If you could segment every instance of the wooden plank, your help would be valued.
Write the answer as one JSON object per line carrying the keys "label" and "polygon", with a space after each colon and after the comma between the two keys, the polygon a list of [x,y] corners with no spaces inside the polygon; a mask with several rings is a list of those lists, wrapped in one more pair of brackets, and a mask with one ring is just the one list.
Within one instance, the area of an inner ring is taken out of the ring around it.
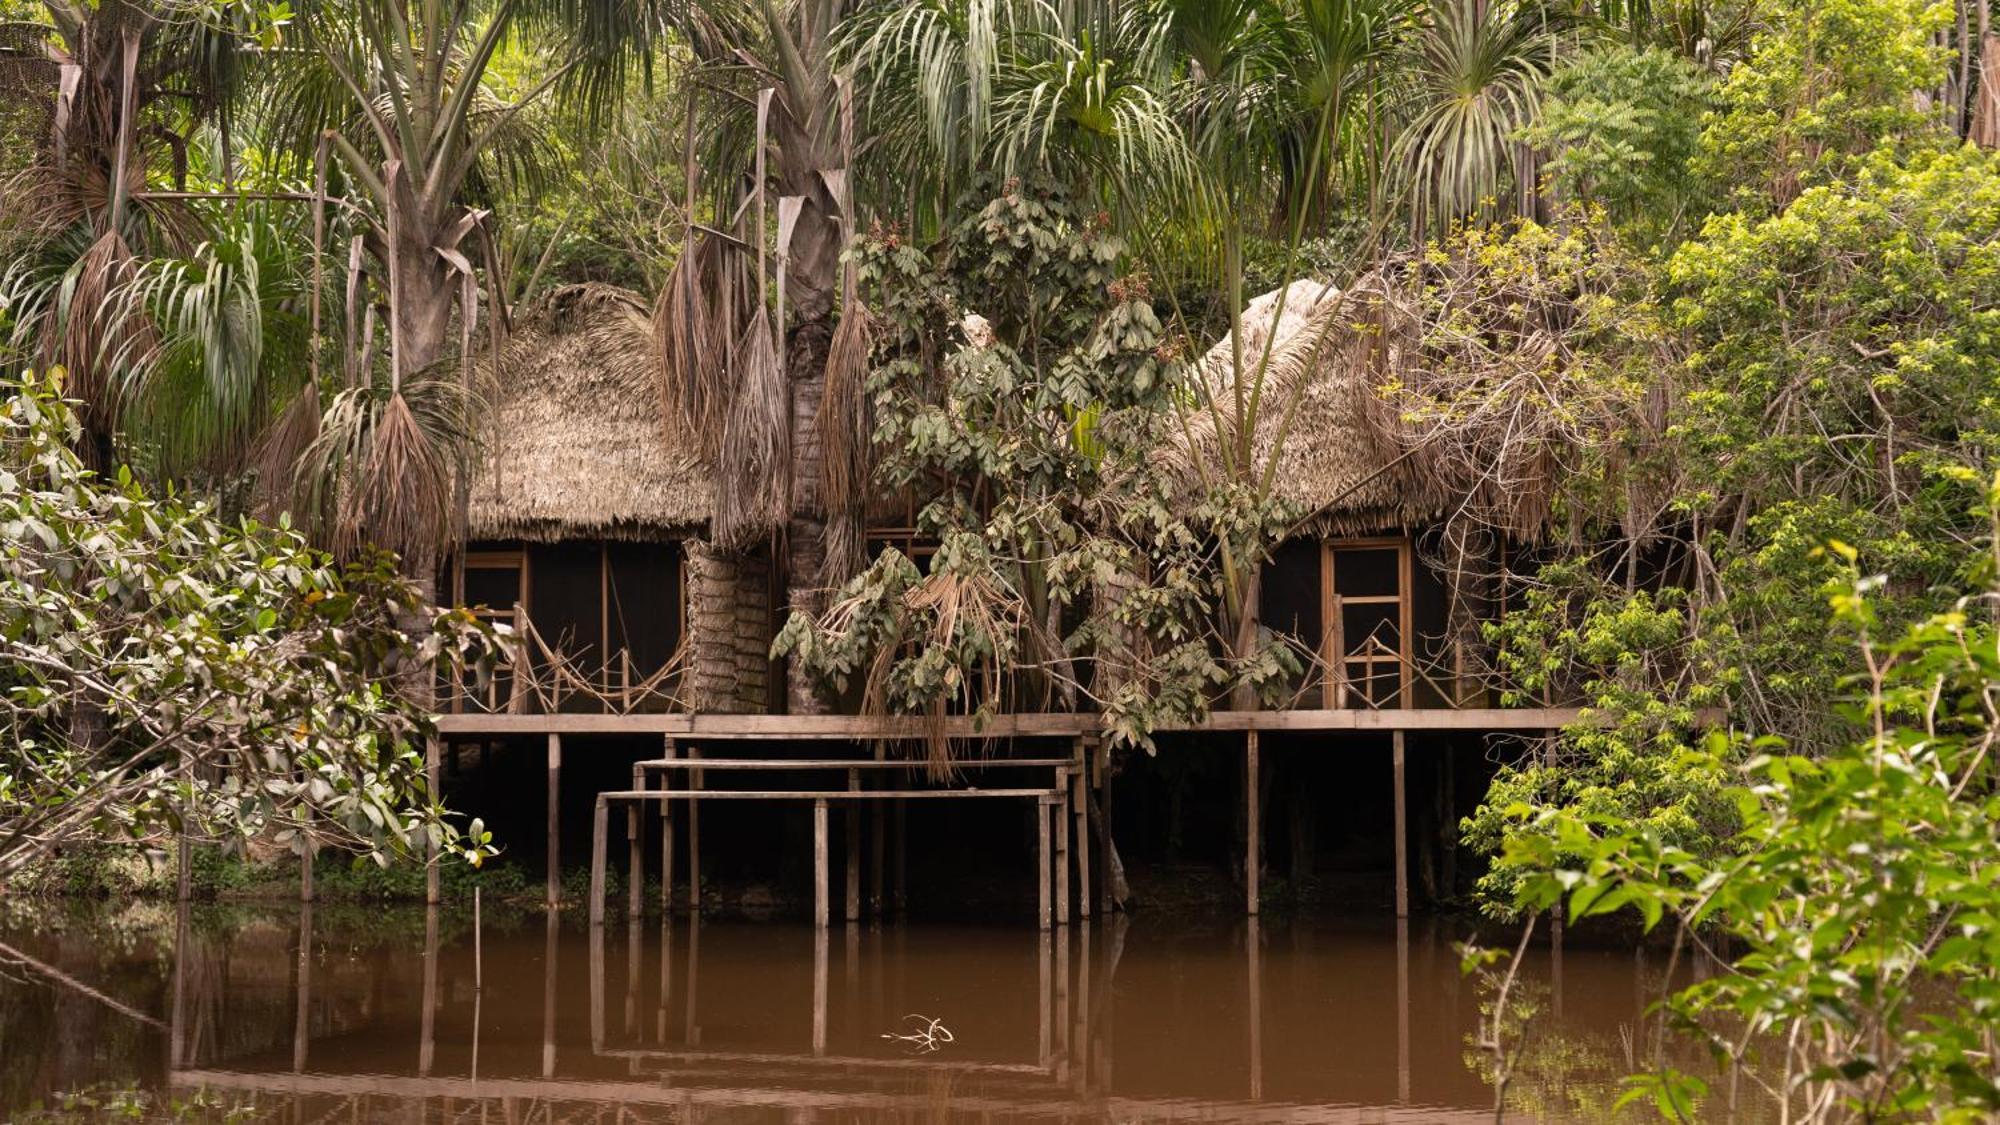
{"label": "wooden plank", "polygon": [[[658,734],[718,740],[766,739],[859,741],[880,740],[917,742],[930,737],[923,720],[899,716],[612,714],[464,714],[438,716],[437,728],[443,735],[492,736],[550,734]],[[1276,711],[1216,711],[1190,723],[1161,726],[1162,731],[1189,731],[1459,730],[1468,731],[1547,730],[1580,721],[1585,709],[1575,707],[1524,708],[1304,709]],[[945,719],[943,734],[955,739],[1057,738],[1101,734],[1101,715],[1062,713],[994,716],[980,725],[959,716]],[[1697,722],[1714,725],[1725,718],[1719,708],[1698,714]]]}
{"label": "wooden plank", "polygon": [[1395,870],[1395,905],[1397,918],[1408,917],[1409,890],[1406,827],[1405,762],[1406,753],[1404,732],[1398,730],[1392,736],[1393,807]]}
{"label": "wooden plank", "polygon": [[1246,735],[1245,786],[1246,818],[1247,822],[1245,859],[1246,913],[1253,918],[1259,914],[1260,903],[1261,857],[1260,761],[1259,732],[1252,730]]}
{"label": "wooden plank", "polygon": [[[636,762],[634,767],[648,773],[698,769],[705,773],[712,770],[737,771],[842,770],[850,771],[877,770],[908,771],[923,764],[906,761],[879,761],[827,758],[823,759],[702,759],[698,762],[674,759],[653,759]],[[954,770],[1010,768],[1063,768],[1073,763],[1071,759],[980,759],[954,762]]]}
{"label": "wooden plank", "polygon": [[815,897],[814,918],[816,927],[824,931],[829,922],[829,906],[828,805],[825,798],[815,799],[813,811],[814,851],[814,891]]}
{"label": "wooden plank", "polygon": [[552,731],[547,736],[546,853],[546,903],[553,908],[560,903],[559,831],[560,823],[560,777],[562,752],[560,734]]}
{"label": "wooden plank", "polygon": [[1054,800],[1061,795],[1057,788],[1009,788],[1001,789],[910,790],[782,790],[770,791],[708,790],[651,790],[605,791],[599,795],[614,801],[647,801],[796,800],[854,801],[929,799],[1019,799],[1034,798]]}

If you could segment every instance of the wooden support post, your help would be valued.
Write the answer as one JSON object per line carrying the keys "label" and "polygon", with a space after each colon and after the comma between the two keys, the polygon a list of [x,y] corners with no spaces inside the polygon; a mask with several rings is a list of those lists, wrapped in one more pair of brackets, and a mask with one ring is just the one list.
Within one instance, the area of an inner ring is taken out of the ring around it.
{"label": "wooden support post", "polygon": [[[673,907],[674,870],[673,801],[662,801],[660,813],[661,819],[661,901],[663,915],[671,915]],[[670,736],[664,736],[663,757],[671,761],[678,755],[675,740]],[[661,788],[670,788],[672,784],[672,774],[663,774]]]}
{"label": "wooden support post", "polygon": [[1099,913],[1108,918],[1114,910],[1114,865],[1117,859],[1113,815],[1114,807],[1111,764],[1108,745],[1100,742],[1094,749],[1098,796],[1102,825],[1100,831],[1102,847],[1099,858]]}
{"label": "wooden support post", "polygon": [[608,801],[600,794],[595,801],[592,830],[592,856],[590,873],[589,906],[589,919],[593,925],[602,924],[604,917],[606,872],[608,843]]}
{"label": "wooden support post", "polygon": [[1393,817],[1395,871],[1395,909],[1397,918],[1407,918],[1409,911],[1409,880],[1406,827],[1407,812],[1405,788],[1406,752],[1404,731],[1399,730],[1392,733]]}
{"label": "wooden support post", "polygon": [[[644,822],[642,802],[629,802],[626,820],[627,837],[628,895],[627,918],[636,919],[643,915],[643,848],[642,833]],[[632,770],[632,790],[643,790],[647,787],[644,771],[636,767]]]}
{"label": "wooden support post", "polygon": [[[861,905],[861,847],[860,834],[861,814],[860,801],[849,801],[845,815],[846,887],[844,919],[849,922],[859,921]],[[848,770],[848,787],[850,791],[859,791],[861,787],[860,771],[852,769]]]}
{"label": "wooden support post", "polygon": [[[867,908],[870,915],[879,918],[883,912],[886,898],[884,885],[885,871],[885,840],[887,824],[887,812],[883,802],[878,800],[871,803],[872,830],[869,841],[870,853],[870,867]],[[875,759],[882,762],[885,758],[886,744],[878,740],[875,747]]]}
{"label": "wooden support post", "polygon": [[815,1058],[826,1054],[829,989],[829,955],[830,929],[822,923],[815,931],[812,1047]]}
{"label": "wooden support post", "polygon": [[[430,799],[433,804],[441,804],[441,746],[438,739],[430,738],[426,746],[426,777]],[[428,846],[426,885],[426,904],[436,904],[441,900],[440,879],[440,854],[437,842],[433,839]],[[308,837],[307,846],[307,859],[308,879],[305,894],[310,899],[310,864],[311,842]]]}
{"label": "wooden support post", "polygon": [[1071,918],[1069,896],[1070,833],[1071,821],[1067,808],[1067,786],[1062,783],[1062,771],[1057,771],[1057,788],[1064,795],[1051,800],[1050,809],[1055,831],[1055,849],[1053,861],[1055,920],[1058,925],[1067,926]]}
{"label": "wooden support post", "polygon": [[1249,1042],[1249,1095],[1251,1101],[1262,1101],[1263,1094],[1261,931],[1259,918],[1252,916],[1245,927]]}
{"label": "wooden support post", "polygon": [[[690,894],[689,910],[691,914],[700,914],[702,894],[702,883],[698,802],[691,799],[687,803],[689,880]],[[689,786],[691,790],[701,790],[703,782],[701,771],[690,769],[689,774]],[[687,757],[691,760],[701,757],[698,747],[690,746]]]}
{"label": "wooden support post", "polygon": [[1253,917],[1259,915],[1261,871],[1261,811],[1260,807],[1261,777],[1258,731],[1252,730],[1246,735],[1245,792],[1247,826],[1245,859],[1246,913]]}
{"label": "wooden support post", "polygon": [[815,925],[823,931],[828,926],[830,904],[828,838],[828,806],[824,797],[814,801],[814,851]]}
{"label": "wooden support post", "polygon": [[560,777],[562,752],[560,735],[551,732],[547,737],[546,854],[546,902],[551,908],[560,904]]}
{"label": "wooden support post", "polygon": [[1070,802],[1073,824],[1072,845],[1075,850],[1076,860],[1079,917],[1087,922],[1092,916],[1093,886],[1091,876],[1091,837],[1088,819],[1088,797],[1081,749],[1079,749],[1078,764],[1071,772],[1069,783]]}
{"label": "wooden support post", "polygon": [[1042,930],[1048,930],[1051,925],[1051,895],[1049,854],[1051,841],[1051,798],[1042,797],[1036,799],[1036,812],[1037,838],[1036,859],[1038,906],[1038,927]]}

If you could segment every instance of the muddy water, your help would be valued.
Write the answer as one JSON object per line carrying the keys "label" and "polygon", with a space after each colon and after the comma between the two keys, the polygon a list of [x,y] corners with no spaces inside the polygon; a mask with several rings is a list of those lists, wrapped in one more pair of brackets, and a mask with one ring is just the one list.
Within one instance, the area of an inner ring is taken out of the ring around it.
{"label": "muddy water", "polygon": [[[258,1116],[297,1121],[627,1121],[1491,1121],[1493,1095],[1472,1040],[1481,994],[1460,972],[1455,928],[1439,922],[1113,919],[1046,936],[1018,925],[840,927],[622,919],[596,931],[570,918],[488,910],[476,934],[469,912],[322,907],[287,911],[131,906],[0,923],[0,940],[30,962],[0,974],[0,1109],[14,1110],[57,1091],[108,1082],[218,1091],[255,1103]],[[1509,1120],[1604,1120],[1659,965],[1641,954],[1570,949],[1531,957],[1520,992],[1529,1038],[1513,1087]]]}

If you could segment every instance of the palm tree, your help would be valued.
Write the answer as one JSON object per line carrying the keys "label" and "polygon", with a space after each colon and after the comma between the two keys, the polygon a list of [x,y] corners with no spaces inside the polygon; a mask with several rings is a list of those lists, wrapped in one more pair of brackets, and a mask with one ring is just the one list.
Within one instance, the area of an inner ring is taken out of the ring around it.
{"label": "palm tree", "polygon": [[[471,373],[476,351],[497,344],[505,323],[504,278],[489,206],[508,187],[531,187],[546,170],[539,158],[545,143],[533,116],[559,92],[592,107],[617,97],[631,68],[649,58],[659,23],[643,4],[456,0],[359,0],[315,5],[302,12],[297,32],[307,47],[273,68],[269,105],[258,121],[269,138],[296,153],[312,153],[317,183],[313,224],[315,276],[323,275],[328,234],[346,235],[344,292],[346,362],[323,414],[286,428],[283,459],[295,459],[300,501],[342,550],[370,543],[402,552],[407,572],[426,581],[454,523],[454,489],[462,490],[476,419]],[[518,92],[502,97],[493,68],[504,47],[518,38],[531,38],[546,63]],[[338,214],[325,213],[326,183],[336,173],[347,185]]]}

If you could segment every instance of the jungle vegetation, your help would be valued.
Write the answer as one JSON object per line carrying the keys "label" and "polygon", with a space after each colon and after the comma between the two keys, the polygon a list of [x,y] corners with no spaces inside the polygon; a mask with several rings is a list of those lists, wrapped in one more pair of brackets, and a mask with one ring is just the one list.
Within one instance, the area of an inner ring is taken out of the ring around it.
{"label": "jungle vegetation", "polygon": [[[1593,718],[1506,766],[1464,834],[1491,857],[1480,905],[1507,919],[1620,914],[1728,956],[1731,970],[1663,1004],[1657,1035],[1694,1034],[1750,1076],[1724,1091],[1658,1063],[1632,1089],[1673,1118],[1707,1098],[1765,1099],[1796,1119],[1974,1118],[2000,1110],[2000,923],[1994,910],[1995,482],[2000,393],[2000,44],[1982,0],[0,0],[0,355],[10,381],[0,476],[0,615],[9,761],[42,763],[0,774],[0,862],[64,825],[141,834],[187,807],[203,747],[276,740],[256,807],[213,796],[218,833],[329,818],[365,849],[391,851],[440,828],[411,759],[421,711],[360,686],[373,664],[485,660],[490,639],[419,606],[457,536],[494,355],[517,307],[562,281],[612,280],[658,299],[662,409],[700,436],[721,483],[710,532],[721,546],[783,545],[790,706],[810,711],[857,687],[871,707],[935,715],[950,706],[1098,709],[1120,743],[1143,748],[1163,720],[1278,698],[1301,658],[1258,628],[1258,565],[1302,517],[1275,497],[1275,457],[1302,392],[1241,316],[1251,297],[1304,280],[1369,293],[1370,316],[1326,328],[1328,343],[1402,326],[1377,388],[1466,502],[1434,534],[1439,559],[1488,559],[1533,523],[1533,565],[1496,572],[1474,631],[1491,691],[1511,701],[1585,700]],[[921,482],[930,564],[864,552],[870,497]],[[214,705],[212,683],[310,699],[302,731]],[[1190,473],[1148,453],[1178,434],[1204,451]],[[362,726],[394,752],[351,752]]]}

